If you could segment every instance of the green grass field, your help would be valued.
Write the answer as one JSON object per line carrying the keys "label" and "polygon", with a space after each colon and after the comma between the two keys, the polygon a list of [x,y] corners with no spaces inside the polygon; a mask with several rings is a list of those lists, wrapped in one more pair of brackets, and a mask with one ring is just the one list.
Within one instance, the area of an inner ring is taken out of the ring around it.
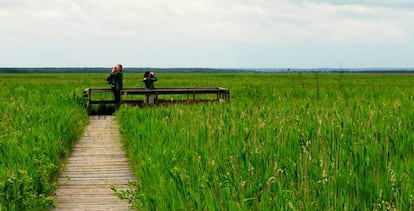
{"label": "green grass field", "polygon": [[56,188],[55,182],[57,173],[65,159],[70,153],[74,142],[81,134],[88,121],[87,113],[83,109],[82,95],[77,76],[72,79],[65,75],[0,75],[0,81],[2,85],[0,93],[0,141],[0,210],[45,210],[54,204],[52,196]]}
{"label": "green grass field", "polygon": [[[132,192],[118,192],[119,197],[132,199],[132,205],[143,210],[374,210],[406,210],[414,208],[414,75],[410,74],[291,74],[160,74],[156,87],[225,87],[230,89],[231,101],[227,104],[205,104],[139,108],[122,106],[116,114],[127,153],[138,180],[131,183],[137,188]],[[58,171],[87,122],[87,115],[82,106],[82,90],[87,87],[107,87],[104,74],[79,75],[73,74],[32,74],[28,75],[2,75],[0,81],[3,85],[0,94],[0,130],[4,132],[0,136],[0,210],[43,209],[51,206]],[[124,87],[142,87],[141,74],[124,74]]]}

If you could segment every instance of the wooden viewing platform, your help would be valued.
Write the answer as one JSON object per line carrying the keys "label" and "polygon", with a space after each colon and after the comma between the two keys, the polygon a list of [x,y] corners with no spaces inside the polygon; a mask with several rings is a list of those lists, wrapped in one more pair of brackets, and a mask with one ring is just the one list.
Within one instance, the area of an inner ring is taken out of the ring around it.
{"label": "wooden viewing platform", "polygon": [[131,173],[128,160],[123,150],[118,126],[113,116],[90,116],[90,120],[89,124],[86,128],[82,137],[75,145],[62,174],[60,176],[58,182],[58,187],[55,198],[57,205],[53,210],[130,210],[128,201],[119,199],[115,196],[110,188],[112,184],[119,190],[124,190],[129,189],[128,185],[128,181],[137,179]]}
{"label": "wooden viewing platform", "polygon": [[[122,99],[126,96],[131,95],[139,95],[143,96],[148,95],[154,95],[155,97],[154,104],[157,105],[179,103],[187,103],[210,102],[214,101],[221,102],[229,102],[230,96],[229,90],[225,88],[218,87],[216,88],[158,88],[150,90],[143,88],[125,88],[121,90],[121,104],[125,103],[134,105],[143,106],[145,101],[137,98],[135,99]],[[105,99],[96,99],[93,95],[93,93],[112,93],[112,88],[86,88],[84,91],[85,106],[88,108],[94,104],[114,104],[113,98],[112,100]],[[161,99],[159,96],[162,95],[187,95],[186,99],[176,100],[178,99]],[[214,96],[214,97],[205,98],[205,95]],[[202,94],[203,98],[196,98],[196,96],[201,96]]]}

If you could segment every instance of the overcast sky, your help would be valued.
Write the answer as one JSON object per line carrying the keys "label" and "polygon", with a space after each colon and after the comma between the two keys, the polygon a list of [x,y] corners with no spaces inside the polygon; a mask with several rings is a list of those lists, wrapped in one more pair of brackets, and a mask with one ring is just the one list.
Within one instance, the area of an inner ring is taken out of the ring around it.
{"label": "overcast sky", "polygon": [[0,67],[104,67],[119,63],[127,67],[222,67],[226,68],[245,67],[277,68],[354,67],[414,67],[414,0],[351,0],[347,1],[331,0],[0,0]]}

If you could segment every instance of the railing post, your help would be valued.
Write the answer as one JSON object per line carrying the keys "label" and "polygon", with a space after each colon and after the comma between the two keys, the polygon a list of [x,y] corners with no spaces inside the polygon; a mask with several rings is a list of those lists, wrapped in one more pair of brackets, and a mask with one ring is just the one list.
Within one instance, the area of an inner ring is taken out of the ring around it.
{"label": "railing post", "polygon": [[90,112],[90,101],[91,99],[90,88],[86,88],[84,91],[84,105],[88,113]]}
{"label": "railing post", "polygon": [[90,95],[90,88],[86,88],[83,93],[84,95],[84,104],[87,109],[89,107]]}

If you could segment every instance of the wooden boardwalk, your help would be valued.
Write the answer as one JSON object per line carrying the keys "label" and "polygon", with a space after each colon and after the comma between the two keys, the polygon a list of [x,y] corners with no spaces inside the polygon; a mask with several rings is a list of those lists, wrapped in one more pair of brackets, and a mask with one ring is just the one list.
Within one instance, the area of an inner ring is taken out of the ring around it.
{"label": "wooden boardwalk", "polygon": [[125,154],[122,149],[118,125],[116,123],[113,116],[91,116],[89,125],[85,129],[83,136],[76,144],[62,174],[59,179],[57,192],[55,198],[57,203],[57,207],[51,210],[129,210],[127,201],[116,198],[109,186],[113,185],[118,189],[128,189],[128,181],[135,179],[130,170],[129,163]]}

